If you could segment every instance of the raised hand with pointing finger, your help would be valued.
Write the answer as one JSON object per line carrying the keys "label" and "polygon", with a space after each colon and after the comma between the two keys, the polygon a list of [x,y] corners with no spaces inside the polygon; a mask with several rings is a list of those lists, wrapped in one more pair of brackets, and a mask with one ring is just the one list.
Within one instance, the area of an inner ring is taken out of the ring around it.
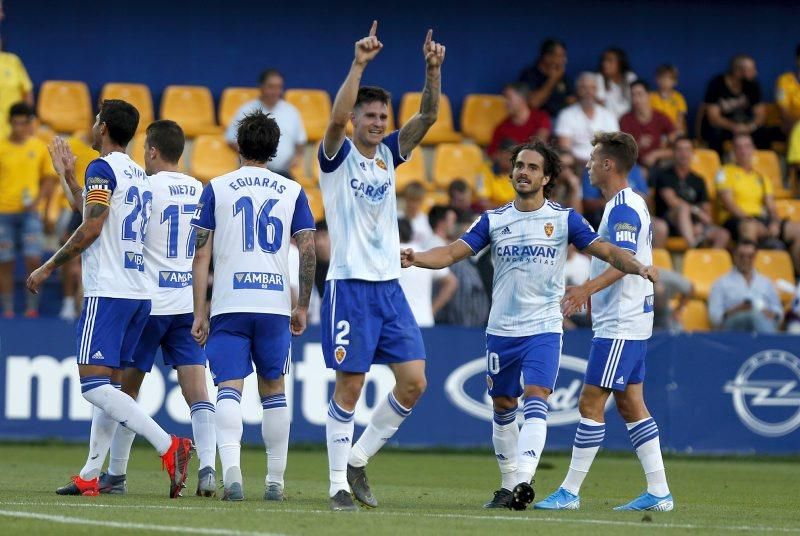
{"label": "raised hand with pointing finger", "polygon": [[444,60],[446,50],[445,46],[432,40],[433,30],[429,28],[423,47],[423,52],[427,66],[430,67],[440,67]]}
{"label": "raised hand with pointing finger", "polygon": [[378,39],[376,35],[377,29],[377,20],[374,20],[373,22],[368,36],[358,40],[355,44],[355,62],[361,65],[365,65],[370,61],[375,58],[382,48],[383,44]]}

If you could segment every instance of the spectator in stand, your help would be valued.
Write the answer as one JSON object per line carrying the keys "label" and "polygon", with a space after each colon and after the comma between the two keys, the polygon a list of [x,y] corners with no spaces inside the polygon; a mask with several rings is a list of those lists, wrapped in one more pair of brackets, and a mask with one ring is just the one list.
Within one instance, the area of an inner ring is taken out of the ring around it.
{"label": "spectator in stand", "polygon": [[[40,206],[45,214],[54,189],[56,177],[46,144],[32,135],[35,116],[33,109],[22,101],[11,106],[9,113],[10,135],[0,141],[0,303],[4,318],[14,318],[14,270],[17,251],[24,257],[26,273],[31,273],[40,265],[43,246],[43,227],[39,212]],[[38,317],[38,294],[26,293],[27,298],[25,316],[29,318]]]}
{"label": "spectator in stand", "polygon": [[[431,327],[435,325],[434,317],[452,298],[458,287],[458,281],[449,268],[445,268],[437,270],[428,270],[415,267],[411,267],[402,270],[399,282],[419,327]],[[411,242],[411,223],[406,219],[401,218],[398,222],[401,248],[417,248],[422,246]],[[434,283],[438,283],[435,297],[433,293]]]}
{"label": "spectator in stand", "polygon": [[240,107],[227,129],[226,134],[226,139],[229,145],[238,153],[236,138],[237,130],[239,121],[248,114],[258,110],[270,115],[278,124],[280,131],[280,139],[275,157],[270,161],[268,166],[270,170],[287,177],[291,177],[291,168],[301,165],[307,138],[306,132],[299,111],[291,104],[282,99],[284,84],[284,77],[277,69],[268,69],[263,71],[259,79],[259,86],[260,94],[259,98],[246,103]]}
{"label": "spectator in stand", "polygon": [[[567,257],[564,268],[565,287],[583,285],[590,277],[591,273],[591,262],[590,257],[580,252],[571,244],[567,250]],[[585,308],[562,320],[564,329],[573,329],[581,327],[588,328],[592,327],[591,320],[586,309]]]}
{"label": "spectator in stand", "polygon": [[677,86],[679,73],[677,68],[672,65],[666,64],[658,67],[656,71],[656,90],[650,93],[650,101],[653,109],[662,113],[667,116],[681,133],[687,133],[686,123],[687,105],[684,96],[674,88]]}
{"label": "spectator in stand", "polygon": [[731,61],[727,72],[716,76],[709,82],[704,99],[706,110],[702,128],[702,136],[711,148],[722,154],[724,142],[730,140],[737,134],[750,134],[759,148],[768,149],[772,141],[779,138],[774,128],[765,128],[765,106],[762,100],[762,91],[756,79],[757,72],[755,61],[748,55],[737,55]]}
{"label": "spectator in stand", "polygon": [[[485,327],[488,318],[490,306],[490,296],[486,289],[477,265],[475,257],[470,257],[449,267],[458,282],[458,287],[452,298],[439,312],[435,317],[436,324],[446,324],[470,327]],[[447,243],[459,238],[472,224],[475,217],[460,212],[454,233],[447,237],[440,237]]]}
{"label": "spectator in stand", "polygon": [[567,53],[565,44],[557,39],[549,38],[541,43],[539,57],[535,63],[525,68],[519,77],[519,81],[527,84],[531,91],[528,96],[529,106],[533,109],[540,109],[546,112],[551,117],[555,117],[567,106],[573,102],[571,81],[566,74]]}
{"label": "spectator in stand", "polygon": [[632,110],[620,118],[620,129],[633,137],[638,145],[638,163],[647,170],[653,167],[661,160],[672,157],[672,153],[669,144],[674,140],[678,133],[672,121],[665,115],[652,109],[647,85],[644,81],[638,80],[631,83],[630,90],[632,102]]}
{"label": "spectator in stand", "polygon": [[722,167],[716,179],[718,196],[721,206],[720,219],[734,240],[742,239],[762,244],[763,247],[770,248],[787,246],[792,257],[796,273],[800,273],[800,222],[782,221],[777,214],[771,181],[760,174],[753,168],[754,145],[751,137],[746,134],[737,134],[733,140],[735,162]]}
{"label": "spectator in stand", "polygon": [[501,140],[498,150],[493,161],[484,163],[481,169],[481,186],[480,197],[486,201],[490,208],[498,207],[506,204],[513,200],[515,196],[515,192],[510,181],[510,177],[512,168],[511,157],[511,151],[516,144],[511,140]]}
{"label": "spectator in stand", "polygon": [[637,79],[636,74],[632,71],[626,54],[622,49],[613,47],[604,51],[601,57],[598,73],[594,74],[597,85],[596,100],[618,119],[631,109],[630,84]]}
{"label": "spectator in stand", "polygon": [[493,159],[506,157],[505,152],[500,150],[501,143],[508,140],[518,144],[526,143],[534,137],[546,142],[550,136],[552,128],[549,116],[542,110],[530,108],[527,101],[529,89],[526,84],[519,82],[507,84],[503,91],[508,115],[495,129],[490,143],[487,149],[488,156]]}
{"label": "spectator in stand", "polygon": [[[654,286],[654,312],[653,325],[654,329],[666,329],[674,331],[683,331],[680,319],[693,294],[694,290],[691,281],[682,275],[672,270],[659,268],[659,280]],[[674,309],[671,303],[677,296],[677,305]]]}
{"label": "spectator in stand", "polygon": [[431,248],[447,245],[451,242],[450,238],[454,233],[456,227],[457,217],[457,212],[453,207],[442,205],[434,205],[429,212],[428,217],[428,221],[433,232],[432,236],[427,243],[426,247]]}
{"label": "spectator in stand", "polygon": [[714,224],[712,215],[710,199],[704,180],[690,169],[694,149],[692,141],[686,136],[680,136],[674,141],[673,162],[670,166],[658,170],[651,176],[651,183],[655,191],[655,215],[668,223],[671,236],[683,236],[690,248],[700,247],[708,245],[715,248],[726,248],[730,240],[730,234],[726,229]]}
{"label": "spectator in stand", "polygon": [[800,45],[797,45],[795,53],[795,71],[791,71],[784,73],[777,79],[775,92],[776,98],[776,102],[780,109],[785,132],[790,132],[794,124],[800,121]]}
{"label": "spectator in stand", "polygon": [[742,240],[736,246],[733,253],[734,268],[715,282],[709,295],[709,316],[711,323],[715,328],[725,330],[750,331],[761,333],[773,333],[777,331],[782,319],[783,309],[776,290],[770,280],[755,270],[754,265],[757,249],[756,243],[748,240]]}
{"label": "spectator in stand", "polygon": [[423,211],[423,206],[426,194],[426,187],[420,182],[412,182],[406,186],[403,192],[404,209],[399,216],[408,220],[412,227],[412,235],[411,242],[426,248],[433,234],[430,226],[428,222],[428,217]]}
{"label": "spectator in stand", "polygon": [[[12,53],[4,51],[2,38],[0,38],[0,118],[8,118],[11,106],[21,101],[33,109],[34,100],[33,95],[33,85],[23,64],[19,57]],[[0,140],[8,137],[10,133],[9,124],[4,121],[0,121]]]}
{"label": "spectator in stand", "polygon": [[455,179],[448,185],[448,202],[449,206],[456,210],[457,213],[471,220],[474,217],[475,213],[480,211],[473,201],[472,187],[463,179]]}
{"label": "spectator in stand", "polygon": [[583,167],[589,159],[592,148],[591,142],[596,132],[618,131],[619,126],[616,116],[596,102],[598,83],[594,74],[586,72],[579,76],[576,88],[577,102],[562,110],[556,121],[555,133],[560,147],[570,150],[577,160],[579,167]]}
{"label": "spectator in stand", "polygon": [[583,210],[583,199],[582,180],[575,172],[575,158],[569,151],[562,149],[558,149],[561,162],[561,171],[556,181],[554,189],[552,190],[551,199],[560,204],[561,206],[574,209],[577,212],[582,214]]}

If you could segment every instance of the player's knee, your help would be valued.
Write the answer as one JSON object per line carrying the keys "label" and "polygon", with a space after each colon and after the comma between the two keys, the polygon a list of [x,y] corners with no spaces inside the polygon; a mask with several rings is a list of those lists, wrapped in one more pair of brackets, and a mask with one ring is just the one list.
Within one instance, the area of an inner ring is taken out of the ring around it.
{"label": "player's knee", "polygon": [[404,399],[400,402],[402,403],[414,404],[423,394],[427,387],[427,381],[424,376],[420,376],[405,381],[401,384],[398,385],[398,389],[400,396]]}
{"label": "player's knee", "polygon": [[579,411],[582,417],[594,420],[599,422],[603,420],[604,410],[604,403],[596,397],[583,392],[580,396],[579,401]]}
{"label": "player's knee", "polygon": [[518,407],[518,403],[516,398],[509,397],[503,396],[493,397],[493,410],[498,411],[504,412]]}

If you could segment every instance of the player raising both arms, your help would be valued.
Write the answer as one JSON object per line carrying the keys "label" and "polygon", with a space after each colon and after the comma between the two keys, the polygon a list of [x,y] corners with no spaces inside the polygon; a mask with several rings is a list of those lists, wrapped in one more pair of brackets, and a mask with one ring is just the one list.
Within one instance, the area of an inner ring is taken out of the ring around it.
{"label": "player raising both arms", "polygon": [[[569,315],[585,305],[590,297],[594,333],[584,384],[579,400],[581,418],[576,434],[568,473],[560,488],[534,507],[538,509],[578,509],[580,505],[579,491],[603,440],[605,432],[604,412],[607,399],[613,393],[617,409],[626,423],[632,443],[646,474],[647,491],[626,505],[618,506],[615,510],[649,510],[668,511],[673,509],[673,499],[668,488],[660,446],[658,427],[645,405],[643,394],[647,340],[651,336],[653,320],[653,284],[639,278],[627,277],[614,266],[592,259],[591,279],[579,286],[570,288],[565,295],[563,304],[564,314]],[[629,187],[626,177],[636,161],[638,151],[634,139],[628,134],[616,132],[597,134],[593,142],[594,148],[587,166],[591,183],[599,188],[607,202],[599,230],[600,235],[611,242],[632,252],[639,261],[649,264],[652,260],[652,226],[646,202]]]}
{"label": "player raising both arms", "polygon": [[[218,388],[216,412],[216,434],[224,484],[223,501],[243,501],[240,454],[243,425],[240,403],[244,380],[255,367],[262,406],[262,436],[266,447],[268,467],[264,500],[284,501],[284,474],[287,462],[290,416],[285,394],[284,375],[289,372],[291,334],[299,335],[305,330],[307,311],[315,273],[314,222],[306,196],[299,184],[267,169],[268,162],[275,156],[281,132],[275,120],[259,110],[245,116],[238,124],[237,140],[242,166],[237,170],[212,180],[204,189],[192,224],[196,230],[196,248],[193,266],[194,318],[192,333],[198,344],[205,344],[212,376]],[[299,295],[296,307],[292,311],[288,253],[291,237],[296,240],[300,255]],[[210,332],[206,297],[211,259],[214,263]]]}
{"label": "player raising both arms", "polygon": [[[402,265],[438,269],[451,265],[490,246],[494,270],[492,304],[487,330],[487,382],[494,409],[492,439],[502,478],[501,486],[484,508],[502,508],[525,509],[535,496],[531,483],[544,449],[547,429],[548,398],[554,388],[559,365],[562,341],[562,318],[560,302],[564,294],[564,271],[568,246],[572,244],[590,255],[606,260],[625,272],[648,278],[658,277],[655,268],[641,264],[628,252],[600,238],[580,214],[546,200],[560,172],[560,156],[551,148],[539,140],[514,148],[511,157],[512,172],[510,179],[516,193],[515,200],[500,208],[485,212],[460,239],[448,245],[421,252],[406,249],[401,252]],[[516,423],[518,397],[524,393],[524,422],[521,431]],[[524,390],[519,384],[522,375]]]}
{"label": "player raising both arms", "polygon": [[[336,387],[329,405],[326,432],[330,474],[330,508],[336,511],[357,511],[350,492],[366,506],[378,506],[366,478],[365,466],[409,415],[425,388],[425,351],[420,332],[399,283],[400,270],[395,178],[395,168],[406,161],[437,118],[445,46],[432,41],[432,30],[428,31],[423,47],[426,66],[426,76],[420,111],[398,131],[386,134],[390,95],[379,87],[358,87],[364,70],[384,46],[376,36],[377,24],[374,20],[368,36],[355,43],[355,57],[348,74],[335,99],[331,119],[319,151],[320,183],[331,242],[331,256],[321,313],[321,327],[323,351],[327,367],[336,370]],[[356,444],[351,447],[354,430],[354,411],[365,381],[365,375],[373,363],[388,364],[397,379],[394,389],[376,408],[369,424]],[[345,132],[348,121],[353,123],[353,139],[346,138]]]}
{"label": "player raising both arms", "polygon": [[129,103],[119,100],[103,100],[93,128],[93,147],[102,156],[90,163],[86,171],[85,190],[75,182],[75,158],[65,143],[56,141],[51,149],[54,167],[62,179],[66,194],[75,210],[83,209],[83,222],[59,251],[28,277],[27,285],[30,292],[37,292],[55,268],[81,254],[84,292],[84,308],[78,324],[77,359],[83,397],[94,406],[93,411],[89,456],[85,466],[71,482],[58,490],[58,494],[95,495],[99,493],[98,478],[118,422],[145,437],[157,450],[170,477],[170,497],[177,497],[185,480],[192,447],[191,440],[168,435],[131,397],[111,386],[111,375],[131,360],[151,310],[150,291],[144,271],[143,247],[152,205],[152,190],[146,172],[125,154],[125,147],[135,134],[139,118],[138,111]]}

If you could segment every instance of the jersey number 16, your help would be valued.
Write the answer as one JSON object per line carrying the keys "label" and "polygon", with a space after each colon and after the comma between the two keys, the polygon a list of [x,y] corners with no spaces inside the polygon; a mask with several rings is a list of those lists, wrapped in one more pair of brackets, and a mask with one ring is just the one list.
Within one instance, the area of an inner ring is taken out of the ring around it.
{"label": "jersey number 16", "polygon": [[233,206],[233,217],[241,213],[242,217],[243,251],[247,252],[254,251],[256,239],[260,248],[263,252],[273,254],[278,252],[282,246],[283,228],[283,222],[278,218],[269,214],[278,202],[278,199],[267,199],[261,206],[256,217],[252,198],[247,195],[238,199]]}

